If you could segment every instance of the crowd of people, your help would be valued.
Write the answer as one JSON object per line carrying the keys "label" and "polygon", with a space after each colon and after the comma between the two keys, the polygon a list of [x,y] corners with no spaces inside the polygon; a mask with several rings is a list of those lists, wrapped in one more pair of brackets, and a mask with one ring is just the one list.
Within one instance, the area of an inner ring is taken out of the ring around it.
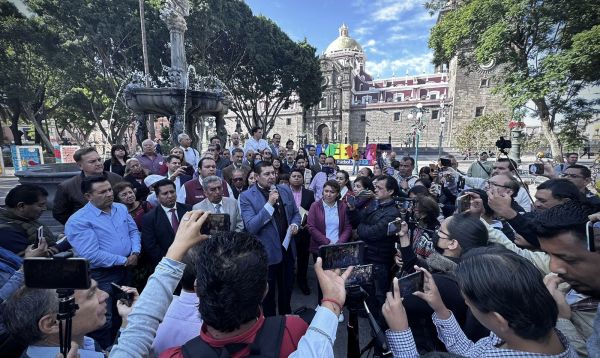
{"label": "crowd of people", "polygon": [[[253,128],[246,143],[234,132],[229,148],[217,137],[211,138],[206,151],[200,154],[187,134],[178,135],[179,144],[163,156],[150,138],[141,143],[142,153],[131,157],[124,146],[116,144],[105,162],[94,148],[81,148],[73,155],[81,173],[59,184],[52,206],[52,216],[64,226],[64,233],[54,233],[38,221],[47,205],[48,191],[36,185],[23,184],[11,189],[0,212],[0,284],[2,356],[55,357],[62,334],[56,316],[60,305],[55,290],[24,287],[23,259],[71,253],[88,261],[91,287],[73,292],[77,308],[72,325],[73,350],[86,357],[213,357],[227,356],[332,357],[337,325],[345,320],[346,281],[360,282],[367,294],[366,304],[386,336],[393,357],[417,357],[430,351],[469,357],[539,356],[544,357],[600,357],[600,255],[600,233],[594,232],[595,222],[600,221],[600,198],[590,190],[591,170],[578,162],[577,153],[567,153],[564,164],[543,163],[546,180],[538,186],[533,199],[519,177],[515,161],[501,157],[492,162],[484,151],[464,174],[452,155],[417,169],[412,157],[380,152],[373,166],[359,166],[359,156],[353,156],[352,176],[338,166],[334,157],[317,152],[315,145],[298,148],[290,139],[282,147],[279,133],[266,140],[261,128]],[[364,242],[360,277],[351,277],[352,270],[325,270],[318,250],[325,245],[337,245],[357,241]],[[295,316],[291,301],[295,284],[305,296],[317,290],[318,300],[314,317]],[[415,293],[401,296],[402,277],[421,272],[425,283]],[[310,288],[308,277],[308,263],[313,262],[319,285]],[[122,300],[121,291],[132,294],[133,303]],[[384,355],[383,346],[374,347],[375,356]]]}

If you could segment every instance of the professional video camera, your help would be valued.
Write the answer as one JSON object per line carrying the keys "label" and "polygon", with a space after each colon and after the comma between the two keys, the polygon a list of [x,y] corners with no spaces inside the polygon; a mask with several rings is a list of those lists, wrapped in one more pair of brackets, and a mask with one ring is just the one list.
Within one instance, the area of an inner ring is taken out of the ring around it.
{"label": "professional video camera", "polygon": [[[88,261],[82,258],[72,258],[72,252],[64,252],[55,255],[51,258],[43,258],[39,257],[25,258],[23,264],[25,283],[26,287],[44,289],[56,289],[59,301],[59,310],[57,316],[59,323],[60,351],[65,358],[71,347],[72,329],[72,320],[78,307],[74,299],[74,289],[89,289],[91,282],[89,271],[89,265]],[[65,321],[65,327],[63,331],[63,321]]]}

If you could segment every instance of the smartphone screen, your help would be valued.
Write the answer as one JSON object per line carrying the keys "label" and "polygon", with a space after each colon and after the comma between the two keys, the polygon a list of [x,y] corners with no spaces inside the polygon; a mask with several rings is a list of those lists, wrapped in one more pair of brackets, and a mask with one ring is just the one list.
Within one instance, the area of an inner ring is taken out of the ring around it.
{"label": "smartphone screen", "polygon": [[225,213],[217,214],[211,213],[208,217],[206,222],[204,224],[201,229],[201,233],[207,235],[212,235],[218,233],[216,232],[228,231],[230,227],[230,215]]}
{"label": "smartphone screen", "polygon": [[396,220],[395,221],[389,222],[388,225],[387,232],[387,236],[391,236],[397,234],[400,230],[402,221]]}
{"label": "smartphone screen", "polygon": [[91,283],[89,273],[89,266],[88,261],[82,258],[73,258],[61,259],[33,257],[31,258],[25,258],[23,264],[24,268],[25,286],[32,288],[55,289],[88,289]]}
{"label": "smartphone screen", "polygon": [[534,163],[529,166],[529,173],[535,175],[540,175],[544,174],[544,167],[543,163]]}
{"label": "smartphone screen", "polygon": [[321,246],[319,249],[319,255],[322,259],[322,266],[324,270],[338,268],[345,268],[349,266],[353,266],[360,265],[363,259],[364,247],[364,241],[357,241],[350,243],[338,244]]}
{"label": "smartphone screen", "polygon": [[469,195],[463,195],[459,197],[458,197],[456,201],[456,210],[460,213],[461,213],[470,209],[471,201],[471,196]]}
{"label": "smartphone screen", "polygon": [[411,295],[417,291],[423,291],[424,278],[424,274],[422,271],[418,271],[409,275],[399,278],[399,282],[401,297],[407,297]]}
{"label": "smartphone screen", "polygon": [[[353,270],[348,278],[345,283],[345,286],[363,286],[371,284],[372,280],[373,268],[373,264],[363,265],[354,266]],[[344,269],[342,273],[346,270]]]}

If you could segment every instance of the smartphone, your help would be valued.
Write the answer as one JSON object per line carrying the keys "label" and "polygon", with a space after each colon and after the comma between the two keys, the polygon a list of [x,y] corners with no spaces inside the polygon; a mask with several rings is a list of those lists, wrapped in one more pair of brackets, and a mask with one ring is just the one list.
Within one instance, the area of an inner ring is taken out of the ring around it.
{"label": "smartphone", "polygon": [[595,236],[594,229],[595,225],[600,225],[600,223],[595,223],[589,220],[586,224],[586,234],[587,248],[589,252],[594,252],[596,251],[595,244]]}
{"label": "smartphone", "polygon": [[133,303],[134,297],[134,293],[124,291],[120,286],[113,282],[111,282],[111,286],[112,285],[114,290],[116,290],[116,296],[118,300],[123,302],[124,303],[130,308]]}
{"label": "smartphone", "polygon": [[424,279],[424,274],[421,270],[403,277],[398,277],[399,281],[399,285],[401,297],[407,297],[418,291],[423,291]]}
{"label": "smartphone", "polygon": [[431,184],[431,188],[432,192],[436,194],[436,195],[440,195],[441,193],[441,185],[436,183],[432,183],[434,184]]}
{"label": "smartphone", "polygon": [[542,163],[534,163],[529,166],[529,173],[535,175],[543,175],[544,173],[544,164]]}
{"label": "smartphone", "polygon": [[347,205],[350,206],[355,207],[356,205],[356,200],[355,196],[348,196],[346,200],[347,200]]}
{"label": "smartphone", "polygon": [[89,272],[89,264],[87,260],[83,258],[52,258],[33,257],[29,258],[25,258],[23,264],[25,283],[26,286],[31,288],[52,289],[89,289],[91,282]]}
{"label": "smartphone", "polygon": [[440,158],[439,160],[442,167],[451,167],[452,164],[450,159],[444,158]]}
{"label": "smartphone", "polygon": [[[363,286],[372,284],[373,268],[373,264],[368,265],[362,265],[354,266],[352,272],[346,281],[345,284],[346,287],[355,286]],[[341,272],[345,271],[345,269]]]}
{"label": "smartphone", "polygon": [[330,167],[323,167],[322,170],[322,172],[326,173],[327,176],[328,174],[328,176],[333,174],[334,170],[334,168]]}
{"label": "smartphone", "polygon": [[230,215],[225,213],[218,214],[214,213],[211,213],[204,224],[201,229],[201,234],[210,235],[216,234],[218,232],[229,231],[230,227]]}
{"label": "smartphone", "polygon": [[467,194],[465,195],[460,196],[456,199],[456,203],[455,206],[458,213],[461,213],[467,210],[469,210],[471,203],[471,196]]}
{"label": "smartphone", "polygon": [[37,238],[35,243],[34,241],[33,247],[34,249],[39,247],[39,246],[44,238],[43,227],[44,226],[40,226],[37,230]]}
{"label": "smartphone", "polygon": [[388,223],[387,234],[387,236],[391,236],[395,235],[400,231],[401,227],[402,220],[395,220],[393,221]]}
{"label": "smartphone", "polygon": [[349,266],[356,266],[361,264],[363,260],[364,250],[364,241],[357,241],[355,242],[321,246],[319,249],[319,255],[322,259],[322,266],[324,270],[339,268],[346,268]]}

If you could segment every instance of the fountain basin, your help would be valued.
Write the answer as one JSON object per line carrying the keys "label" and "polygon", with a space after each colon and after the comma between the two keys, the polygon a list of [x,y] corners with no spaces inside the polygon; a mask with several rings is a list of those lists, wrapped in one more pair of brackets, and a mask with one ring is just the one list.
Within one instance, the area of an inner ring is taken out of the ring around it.
{"label": "fountain basin", "polygon": [[[184,104],[185,94],[186,90],[177,88],[149,88],[140,87],[126,89],[124,95],[127,107],[131,109],[134,113],[145,114],[156,114],[166,116],[181,115]],[[212,113],[226,111],[226,108],[222,102],[223,96],[217,93],[191,90],[188,90],[186,102],[186,116],[196,113]]]}
{"label": "fountain basin", "polygon": [[48,192],[47,205],[48,209],[52,209],[55,196],[58,184],[72,177],[80,174],[80,170],[75,163],[59,163],[57,164],[47,164],[26,170],[15,172],[15,176],[18,177],[21,184],[31,184],[41,186]]}

